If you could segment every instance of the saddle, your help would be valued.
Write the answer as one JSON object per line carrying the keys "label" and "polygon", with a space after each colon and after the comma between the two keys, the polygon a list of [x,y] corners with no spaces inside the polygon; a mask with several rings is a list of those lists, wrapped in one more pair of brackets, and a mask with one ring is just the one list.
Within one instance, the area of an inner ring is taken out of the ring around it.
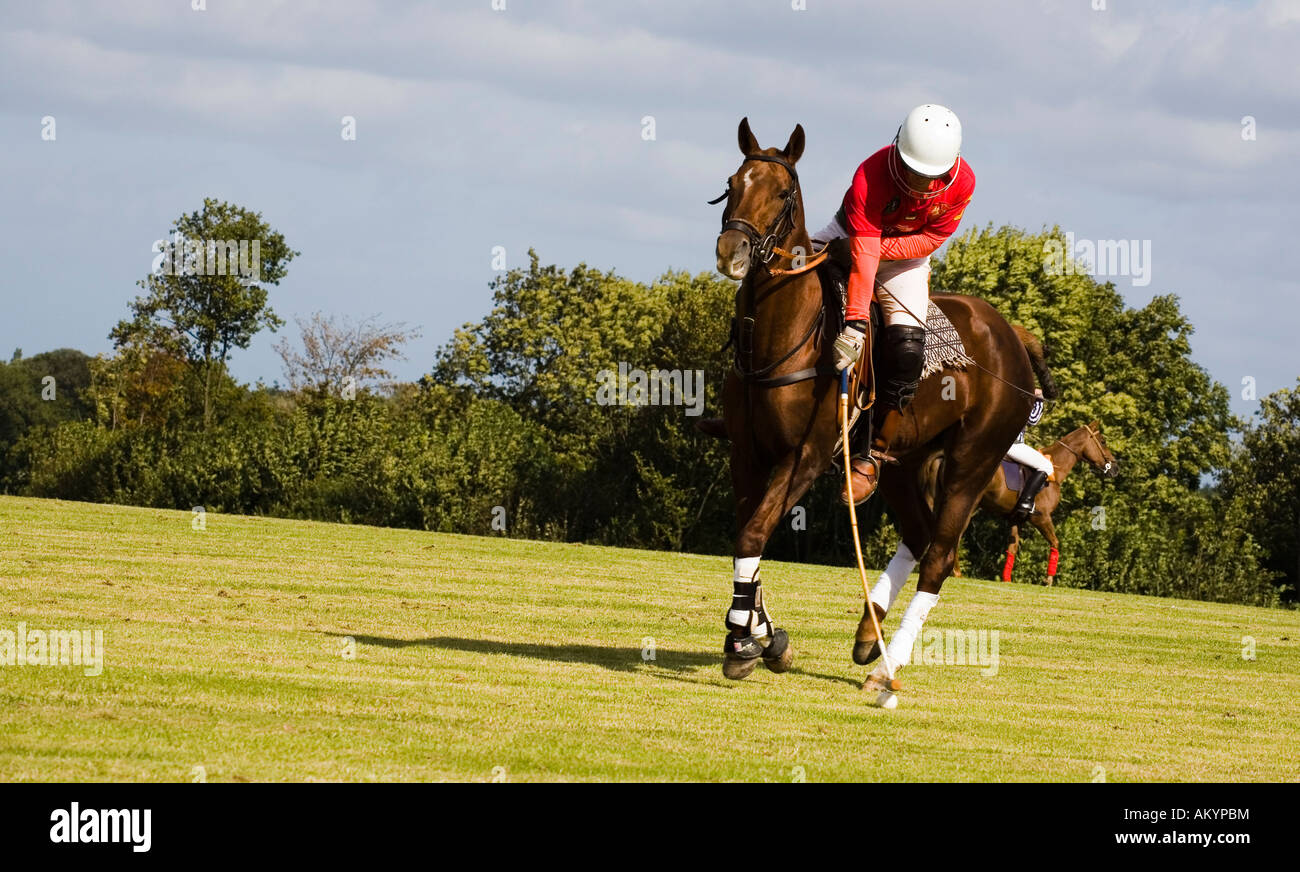
{"label": "saddle", "polygon": [[[946,368],[962,370],[975,362],[966,352],[963,342],[955,327],[940,307],[930,300],[927,308],[925,326],[925,357],[921,378],[926,378]],[[843,328],[843,314],[847,307],[847,284],[852,265],[851,240],[839,237],[826,245],[827,257],[818,268],[826,310],[837,335]],[[867,358],[874,357],[875,339],[884,324],[883,310],[874,295],[870,306],[869,347],[873,354],[862,356],[850,381],[850,396],[854,402],[849,414],[855,444],[870,435],[857,433],[860,428],[853,427],[860,412],[871,408],[874,402],[875,387],[881,375]]]}
{"label": "saddle", "polygon": [[[1016,461],[1004,458],[1001,462],[1001,466],[1007,487],[1012,490],[1019,491],[1023,488],[1028,474],[1028,468]],[[1055,471],[1048,477],[1047,482],[1058,482]]]}

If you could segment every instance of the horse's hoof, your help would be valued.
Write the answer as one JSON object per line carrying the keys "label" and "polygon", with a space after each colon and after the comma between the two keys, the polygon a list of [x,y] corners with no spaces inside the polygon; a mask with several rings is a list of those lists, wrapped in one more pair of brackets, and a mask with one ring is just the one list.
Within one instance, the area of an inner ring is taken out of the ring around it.
{"label": "horse's hoof", "polygon": [[853,647],[852,658],[855,664],[865,666],[870,664],[880,657],[880,648],[878,640],[870,643],[856,642]]}
{"label": "horse's hoof", "polygon": [[724,642],[724,651],[723,676],[732,680],[741,680],[748,676],[757,666],[764,653],[763,646],[753,634],[740,639],[728,634]]}
{"label": "horse's hoof", "polygon": [[880,657],[880,646],[875,634],[875,628],[866,610],[868,606],[874,608],[878,623],[883,623],[887,612],[876,603],[868,603],[864,608],[864,613],[859,625],[855,638],[852,655],[854,663],[861,666],[868,665]]}
{"label": "horse's hoof", "polygon": [[738,658],[731,655],[725,655],[722,671],[725,678],[732,680],[741,680],[745,678],[756,668],[759,658],[747,659]]}
{"label": "horse's hoof", "polygon": [[764,665],[771,671],[778,674],[787,672],[791,668],[793,657],[793,649],[789,643],[788,634],[782,629],[775,629],[771,641],[764,651],[762,657]]}

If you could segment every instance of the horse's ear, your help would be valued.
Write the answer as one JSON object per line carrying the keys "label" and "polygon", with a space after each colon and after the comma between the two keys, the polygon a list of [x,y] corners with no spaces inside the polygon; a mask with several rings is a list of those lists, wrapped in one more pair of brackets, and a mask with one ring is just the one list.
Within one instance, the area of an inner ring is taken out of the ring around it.
{"label": "horse's ear", "polygon": [[783,151],[784,156],[793,164],[797,162],[803,153],[805,145],[805,133],[801,124],[797,124],[788,141]]}
{"label": "horse's ear", "polygon": [[755,136],[752,132],[749,125],[748,118],[744,117],[739,124],[738,133],[738,144],[742,154],[746,156],[758,152],[760,148]]}
{"label": "horse's ear", "polygon": [[1100,431],[1100,423],[1098,419],[1094,419],[1089,426],[1095,431]]}

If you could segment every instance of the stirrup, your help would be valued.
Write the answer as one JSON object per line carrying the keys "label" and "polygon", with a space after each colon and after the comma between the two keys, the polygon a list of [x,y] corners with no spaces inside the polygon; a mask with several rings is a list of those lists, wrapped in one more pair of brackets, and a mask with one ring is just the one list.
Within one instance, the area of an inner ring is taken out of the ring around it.
{"label": "stirrup", "polygon": [[889,454],[884,450],[872,447],[868,451],[868,456],[876,461],[877,468],[886,463],[893,464],[898,464],[899,462],[897,458]]}
{"label": "stirrup", "polygon": [[[840,499],[842,504],[847,505],[851,502],[855,506],[860,505],[874,494],[879,485],[883,464],[879,458],[869,453],[865,455],[856,455],[850,458],[849,465],[852,472],[869,480],[868,491],[865,495],[858,497],[856,491],[851,492],[850,487],[847,483],[841,488]],[[870,465],[870,471],[864,471],[859,467],[859,463]]]}

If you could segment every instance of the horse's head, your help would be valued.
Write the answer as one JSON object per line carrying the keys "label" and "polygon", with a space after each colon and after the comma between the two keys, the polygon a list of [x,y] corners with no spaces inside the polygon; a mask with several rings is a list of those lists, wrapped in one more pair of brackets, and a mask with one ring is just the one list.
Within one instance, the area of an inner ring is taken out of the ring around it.
{"label": "horse's head", "polygon": [[766,263],[772,259],[772,248],[802,226],[801,202],[795,165],[804,150],[805,134],[801,125],[796,126],[783,150],[760,148],[745,117],[739,124],[738,143],[744,159],[735,173],[728,179],[726,192],[716,202],[726,199],[721,231],[716,244],[717,270],[724,275],[735,280],[742,279],[756,263]]}
{"label": "horse's head", "polygon": [[1087,426],[1088,437],[1084,444],[1083,457],[1095,468],[1108,478],[1116,477],[1119,473],[1118,462],[1101,435],[1099,420],[1094,420]]}

